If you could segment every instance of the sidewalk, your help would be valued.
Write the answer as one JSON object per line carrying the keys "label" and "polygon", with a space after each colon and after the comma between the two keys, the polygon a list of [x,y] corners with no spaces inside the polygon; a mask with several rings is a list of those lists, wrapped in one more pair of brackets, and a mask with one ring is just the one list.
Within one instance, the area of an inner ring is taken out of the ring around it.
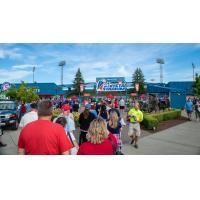
{"label": "sidewalk", "polygon": [[129,144],[125,144],[123,150],[124,154],[129,155],[195,155],[200,154],[200,122],[190,121],[192,122],[187,122],[168,129],[142,138],[139,141],[139,148],[136,150],[133,146]]}
{"label": "sidewalk", "polygon": [[[140,138],[139,143],[139,149],[135,149],[131,144],[130,146],[130,140],[126,134],[123,135],[123,153],[126,155],[196,155],[200,154],[200,122],[193,121],[191,122],[187,122],[173,127],[166,130],[145,136]],[[3,142],[7,144],[7,146],[3,148],[0,148],[0,155],[17,155],[17,146],[19,134],[20,130],[16,131],[6,131],[2,138]],[[147,134],[143,130],[143,135]]]}

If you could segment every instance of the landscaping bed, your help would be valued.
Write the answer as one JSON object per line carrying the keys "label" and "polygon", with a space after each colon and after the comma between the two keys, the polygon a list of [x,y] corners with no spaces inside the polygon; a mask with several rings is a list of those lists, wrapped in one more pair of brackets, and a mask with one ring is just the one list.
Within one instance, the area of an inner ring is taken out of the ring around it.
{"label": "landscaping bed", "polygon": [[183,123],[188,122],[188,119],[184,117],[180,117],[179,119],[173,119],[165,121],[160,122],[159,126],[154,130],[152,129],[150,130],[144,127],[144,125],[141,126],[142,129],[149,132],[150,133],[154,133],[165,130],[172,127],[176,126]]}
{"label": "landscaping bed", "polygon": [[148,130],[151,132],[156,132],[167,129],[169,128],[185,122],[187,121],[187,119],[183,117],[181,117],[181,110],[174,110],[167,111],[160,113],[149,114],[147,113],[144,114],[144,119],[142,123],[142,127],[144,130]]}

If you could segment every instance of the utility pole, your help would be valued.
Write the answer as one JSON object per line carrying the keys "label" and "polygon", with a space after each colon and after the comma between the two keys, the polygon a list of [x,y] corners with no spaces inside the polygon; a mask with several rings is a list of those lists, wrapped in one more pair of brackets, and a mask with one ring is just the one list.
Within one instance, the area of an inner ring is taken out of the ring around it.
{"label": "utility pole", "polygon": [[61,68],[61,86],[63,86],[63,70],[64,66],[66,63],[64,60],[60,62],[59,61],[59,65]]}
{"label": "utility pole", "polygon": [[164,59],[158,58],[156,61],[156,63],[160,64],[160,83],[163,83],[163,64],[165,64]]}

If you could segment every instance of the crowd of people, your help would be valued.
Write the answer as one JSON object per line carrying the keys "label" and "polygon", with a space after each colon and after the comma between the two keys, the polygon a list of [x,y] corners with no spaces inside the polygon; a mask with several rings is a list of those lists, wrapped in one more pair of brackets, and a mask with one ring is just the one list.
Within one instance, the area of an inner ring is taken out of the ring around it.
{"label": "crowd of people", "polygon": [[[123,117],[125,107],[125,101],[122,97],[120,100],[116,99],[111,101],[107,100],[103,100],[96,102],[89,101],[84,104],[82,108],[77,101],[64,101],[58,104],[58,101],[46,100],[42,100],[38,102],[34,102],[29,105],[29,109],[27,109],[25,103],[22,112],[19,126],[21,130],[18,142],[18,153],[21,155],[61,155],[59,154],[68,155],[122,155],[122,140],[121,136],[123,128],[126,124]],[[138,138],[140,135],[140,127],[139,123],[143,120],[143,115],[139,108],[139,104],[136,102],[129,112],[128,115],[129,126],[128,133],[131,139],[131,144],[135,143],[133,147],[138,148]],[[73,112],[80,112],[79,120],[78,120],[80,127],[79,136],[79,140],[77,141],[75,136],[76,132],[74,117],[72,113]],[[62,112],[60,115],[52,120],[53,108],[61,108]]]}
{"label": "crowd of people", "polygon": [[[22,103],[19,109],[20,111],[20,122],[19,126],[21,130],[18,143],[19,154],[35,155],[48,154],[52,155],[56,154],[85,155],[107,155],[122,154],[122,131],[128,122],[127,133],[131,140],[131,144],[133,144],[135,148],[138,148],[138,140],[141,134],[140,125],[143,119],[143,112],[140,110],[141,106],[137,101],[129,102],[131,105],[126,118],[127,122],[124,119],[125,114],[126,102],[123,98],[119,99],[115,99],[102,99],[97,102],[90,99],[81,106],[77,100],[62,100],[64,99],[43,100],[26,104]],[[185,107],[189,120],[192,120],[192,113],[194,112],[197,121],[200,121],[200,99],[196,98],[188,98]],[[75,136],[77,133],[77,129],[72,111],[81,113],[78,120],[79,126],[78,130],[79,134]],[[63,112],[52,120],[52,116],[54,108],[60,108]],[[1,147],[6,145],[0,141]]]}
{"label": "crowd of people", "polygon": [[195,115],[196,121],[200,121],[200,99],[195,97],[193,99],[189,97],[186,102],[185,105],[185,107],[184,108],[187,113],[188,119],[189,120],[191,121],[192,119],[192,114],[194,111]]}

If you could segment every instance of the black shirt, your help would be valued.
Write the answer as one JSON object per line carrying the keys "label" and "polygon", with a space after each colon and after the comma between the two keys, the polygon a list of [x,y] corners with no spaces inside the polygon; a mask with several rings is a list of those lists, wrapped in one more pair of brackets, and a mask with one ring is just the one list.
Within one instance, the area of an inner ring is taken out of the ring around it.
{"label": "black shirt", "polygon": [[120,134],[120,130],[122,126],[120,122],[118,122],[118,126],[116,128],[112,128],[109,124],[108,122],[107,127],[107,128],[110,133],[115,134]]}
{"label": "black shirt", "polygon": [[73,106],[73,110],[74,112],[78,112],[79,106],[79,104],[75,103]]}
{"label": "black shirt", "polygon": [[80,129],[87,131],[88,131],[90,124],[95,118],[94,113],[93,115],[90,111],[88,118],[86,119],[84,118],[83,113],[81,113],[79,119]]}

